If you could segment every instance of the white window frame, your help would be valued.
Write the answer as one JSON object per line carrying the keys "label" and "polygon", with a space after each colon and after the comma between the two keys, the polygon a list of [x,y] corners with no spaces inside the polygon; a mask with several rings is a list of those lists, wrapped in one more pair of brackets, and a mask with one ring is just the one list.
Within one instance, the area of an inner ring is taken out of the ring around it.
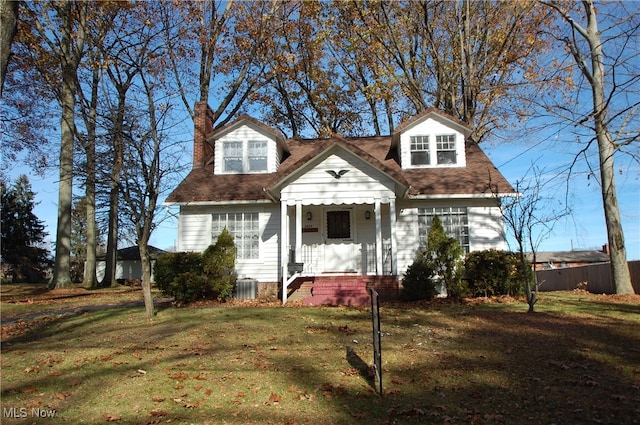
{"label": "white window frame", "polygon": [[[415,136],[410,136],[410,164],[415,167],[426,166],[431,165],[431,154],[430,137],[427,135],[417,135]],[[414,153],[419,153],[426,156],[427,159],[425,163],[414,163],[413,159]]]}
{"label": "white window frame", "polygon": [[[250,139],[248,140],[226,140],[222,142],[222,153],[221,164],[222,172],[226,174],[239,174],[262,173],[268,172],[269,164],[269,140],[265,139]],[[235,159],[238,158],[241,160],[241,165],[240,169],[231,169],[227,168],[228,150],[227,146],[231,146],[232,145],[239,145],[241,150],[241,157],[237,156],[231,157]],[[265,168],[255,169],[251,169],[251,158],[264,158]],[[256,155],[252,150],[252,146],[260,143],[264,143],[264,155]]]}
{"label": "white window frame", "polygon": [[233,237],[237,252],[236,259],[241,260],[260,260],[260,214],[257,212],[224,212],[222,213],[212,213],[212,219],[211,236],[212,244],[215,244],[218,237],[225,227]]}
{"label": "white window frame", "polygon": [[[267,140],[248,140],[247,145],[247,172],[266,172],[268,169],[268,148],[269,148]],[[264,162],[264,167],[252,169],[252,159],[257,159]],[[256,150],[256,145],[258,147]]]}
{"label": "white window frame", "polygon": [[[441,135],[436,135],[436,160],[439,165],[457,165],[457,142],[455,134],[443,134]],[[452,162],[441,161],[441,153],[453,154]]]}
{"label": "white window frame", "polygon": [[419,246],[422,248],[426,247],[428,233],[430,229],[433,217],[438,216],[441,222],[446,235],[455,238],[459,242],[465,253],[470,253],[469,222],[468,211],[467,207],[420,207],[418,210],[418,226]]}

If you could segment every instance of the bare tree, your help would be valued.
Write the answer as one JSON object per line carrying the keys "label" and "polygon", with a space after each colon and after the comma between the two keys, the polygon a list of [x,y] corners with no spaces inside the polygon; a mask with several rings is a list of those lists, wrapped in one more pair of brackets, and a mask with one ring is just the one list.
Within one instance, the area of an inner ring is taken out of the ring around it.
{"label": "bare tree", "polygon": [[[639,140],[640,136],[637,131],[628,133],[633,123],[638,121],[640,101],[628,97],[629,91],[640,82],[640,75],[637,58],[637,52],[626,51],[640,38],[640,20],[638,11],[627,11],[624,2],[619,4],[620,8],[608,15],[612,25],[606,29],[610,36],[604,37],[597,18],[603,13],[596,8],[593,0],[582,0],[581,7],[576,4],[560,2],[554,0],[540,2],[557,13],[568,26],[568,30],[557,33],[557,40],[569,51],[580,73],[587,83],[582,95],[591,97],[592,108],[587,114],[577,120],[576,124],[590,126],[598,148],[600,179],[605,219],[607,230],[613,278],[617,294],[634,294],[634,289],[631,283],[616,188],[614,158],[616,153],[622,147]],[[622,107],[617,110],[612,110],[618,95],[623,95]],[[612,8],[612,4],[603,5],[603,9]],[[580,13],[585,22],[580,24]]]}
{"label": "bare tree", "polygon": [[[506,224],[517,244],[517,253],[524,276],[525,290],[530,313],[534,313],[534,306],[537,301],[538,284],[535,273],[528,273],[527,253],[531,256],[532,265],[536,263],[536,254],[541,243],[552,231],[555,224],[562,218],[572,213],[565,202],[561,202],[557,196],[543,196],[545,186],[556,183],[542,181],[542,171],[533,165],[521,179],[515,183],[516,196],[512,197],[506,197],[493,188],[493,195],[502,205],[501,212]],[[533,173],[532,178],[528,177],[528,173]]]}

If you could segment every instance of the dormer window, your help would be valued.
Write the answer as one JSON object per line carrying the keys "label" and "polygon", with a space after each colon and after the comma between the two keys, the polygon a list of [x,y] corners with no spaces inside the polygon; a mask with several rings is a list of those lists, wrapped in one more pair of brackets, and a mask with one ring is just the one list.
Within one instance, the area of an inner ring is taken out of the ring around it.
{"label": "dormer window", "polygon": [[456,138],[454,133],[450,135],[440,135],[436,136],[436,140],[437,158],[438,164],[456,164]]}
{"label": "dormer window", "polygon": [[226,142],[223,144],[224,166],[224,172],[237,172],[241,173],[243,170],[243,143],[238,141],[234,141],[232,142]]}
{"label": "dormer window", "polygon": [[225,141],[223,144],[223,162],[224,172],[229,173],[240,173],[263,172],[267,171],[268,157],[268,142],[265,140],[250,140],[246,141]]}
{"label": "dormer window", "polygon": [[446,165],[458,165],[458,147],[456,143],[456,134],[431,134],[429,135],[416,135],[410,137],[410,165],[413,167],[418,167]]}
{"label": "dormer window", "polygon": [[411,165],[430,165],[429,136],[411,136]]}
{"label": "dormer window", "polygon": [[249,171],[267,171],[267,141],[259,140],[252,140],[248,142],[248,159]]}

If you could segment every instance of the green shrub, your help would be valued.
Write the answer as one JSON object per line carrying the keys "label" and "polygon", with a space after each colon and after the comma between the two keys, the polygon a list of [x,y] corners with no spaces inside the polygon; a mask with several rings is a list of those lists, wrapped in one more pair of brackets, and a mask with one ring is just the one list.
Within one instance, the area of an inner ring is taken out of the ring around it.
{"label": "green shrub", "polygon": [[211,293],[211,289],[208,283],[206,276],[189,272],[185,272],[175,277],[170,286],[176,302],[184,304],[200,300],[213,298]]}
{"label": "green shrub", "polygon": [[215,245],[209,246],[202,254],[190,252],[170,253],[160,256],[157,260],[154,268],[156,284],[163,294],[174,297],[175,301],[182,304],[204,299],[215,299],[222,300],[230,297],[234,288],[236,279],[235,266],[236,249],[231,235],[225,228],[218,238]]}
{"label": "green shrub", "polygon": [[463,250],[456,239],[446,236],[439,217],[434,216],[427,237],[427,247],[418,252],[413,264],[408,268],[403,281],[403,290],[402,297],[407,300],[430,299],[437,295],[436,286],[441,280],[447,289],[447,295],[452,298],[458,298],[462,295],[461,268]]}
{"label": "green shrub", "polygon": [[523,291],[524,273],[516,255],[509,252],[490,249],[491,250],[478,251],[468,254],[465,260],[465,273],[470,282],[470,288],[473,296],[508,295],[521,295]]}
{"label": "green shrub", "polygon": [[202,256],[202,264],[203,270],[211,290],[212,297],[222,300],[230,297],[234,288],[236,280],[235,266],[236,250],[232,235],[225,228],[218,237],[216,243],[206,249]]}
{"label": "green shrub", "polygon": [[160,256],[156,261],[154,270],[155,282],[157,286],[163,294],[176,297],[176,285],[172,284],[177,277],[188,273],[192,275],[202,275],[202,257],[200,253],[190,252],[180,252],[176,253],[167,253]]}
{"label": "green shrub", "polygon": [[433,299],[435,297],[436,293],[434,274],[433,268],[424,260],[417,259],[408,267],[404,276],[403,283],[402,298],[409,301],[426,299],[427,300]]}

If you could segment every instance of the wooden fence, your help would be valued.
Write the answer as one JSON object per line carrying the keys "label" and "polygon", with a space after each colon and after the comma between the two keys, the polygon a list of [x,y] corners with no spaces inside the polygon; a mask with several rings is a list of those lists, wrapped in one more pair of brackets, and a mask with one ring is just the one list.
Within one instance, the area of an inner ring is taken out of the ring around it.
{"label": "wooden fence", "polygon": [[[615,294],[615,288],[612,280],[610,263],[599,263],[585,266],[543,270],[536,271],[536,274],[540,291],[552,291],[580,289],[585,289],[592,293]],[[632,284],[636,294],[640,294],[640,261],[630,261],[629,264]]]}

